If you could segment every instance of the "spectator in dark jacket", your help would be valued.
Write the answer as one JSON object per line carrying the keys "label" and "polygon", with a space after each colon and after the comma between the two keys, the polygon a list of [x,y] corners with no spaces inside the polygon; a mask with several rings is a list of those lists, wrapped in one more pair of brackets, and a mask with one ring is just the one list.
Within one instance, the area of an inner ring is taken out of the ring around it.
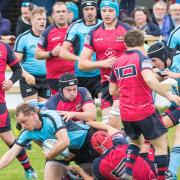
{"label": "spectator in dark jacket", "polygon": [[1,17],[1,12],[0,15],[0,36],[3,35],[9,35],[10,34],[11,24],[9,20]]}
{"label": "spectator in dark jacket", "polygon": [[136,22],[138,29],[139,29],[145,32],[145,34],[150,35],[156,36],[160,36],[161,33],[159,27],[155,24],[151,22],[150,23],[149,17],[149,13],[146,7],[140,6],[138,7],[136,7],[134,11],[133,16]]}
{"label": "spectator in dark jacket", "polygon": [[25,3],[22,3],[21,8],[21,15],[22,16],[18,17],[18,19],[16,27],[16,34],[15,32],[16,37],[20,34],[21,34],[27,30],[31,28],[30,18],[31,14],[31,11],[34,9],[35,5],[31,3],[27,2],[23,2]]}

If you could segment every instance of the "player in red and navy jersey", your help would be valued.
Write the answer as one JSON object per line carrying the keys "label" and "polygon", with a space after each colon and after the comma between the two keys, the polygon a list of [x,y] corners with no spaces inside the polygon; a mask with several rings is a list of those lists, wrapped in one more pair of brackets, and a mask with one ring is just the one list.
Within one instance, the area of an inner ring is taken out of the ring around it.
{"label": "player in red and navy jersey", "polygon": [[58,84],[59,78],[62,74],[66,72],[70,72],[73,73],[74,71],[74,61],[68,61],[63,59],[59,57],[60,47],[62,45],[67,31],[68,25],[67,15],[68,13],[66,5],[62,2],[56,2],[53,6],[53,11],[52,16],[54,20],[55,23],[49,26],[41,35],[39,40],[38,47],[36,50],[36,58],[40,60],[42,59],[46,59],[47,77],[46,76],[52,94],[54,94],[58,92]]}
{"label": "player in red and navy jersey", "polygon": [[[11,128],[11,124],[9,114],[6,106],[5,97],[5,91],[8,91],[13,85],[20,77],[22,73],[22,69],[15,55],[11,49],[9,45],[2,42],[0,42],[0,136],[3,141],[10,147],[12,147],[15,141],[15,138],[12,133]],[[24,168],[26,177],[30,179],[36,178],[37,176],[31,166],[26,153],[23,149],[19,154],[17,157],[20,162]],[[7,81],[5,78],[6,64],[10,67],[13,72],[12,76]]]}
{"label": "player in red and navy jersey", "polygon": [[[119,117],[119,112],[118,108],[119,100],[114,99],[114,102],[112,97],[109,93],[109,78],[112,65],[115,61],[117,57],[121,56],[126,50],[126,47],[124,43],[124,36],[127,31],[131,29],[128,25],[118,21],[117,17],[119,14],[119,5],[117,0],[111,1],[113,0],[102,0],[100,5],[102,20],[103,18],[103,23],[98,26],[91,31],[89,33],[86,38],[86,43],[85,41],[84,47],[81,54],[81,58],[83,58],[79,60],[79,68],[82,70],[89,70],[97,68],[100,68],[101,72],[102,94],[101,106],[103,117],[104,122],[108,122],[112,125],[116,126],[118,128],[119,122],[120,124]],[[93,53],[95,51],[98,60],[94,62],[90,60]],[[109,120],[109,112],[113,117],[114,121]],[[113,104],[114,109],[110,109]],[[84,60],[88,58],[89,60]]]}
{"label": "player in red and navy jersey", "polygon": [[91,96],[89,92],[86,88],[82,87],[78,87],[78,82],[77,77],[73,74],[69,73],[65,73],[60,77],[59,82],[59,92],[51,97],[45,104],[45,108],[52,110],[56,110],[67,120],[81,121],[85,121],[96,120],[96,109]]}
{"label": "player in red and navy jersey", "polygon": [[[101,130],[94,133],[91,139],[91,145],[97,154],[97,156],[93,162],[93,178],[88,176],[82,169],[73,166],[68,169],[73,170],[81,176],[86,180],[95,179],[103,180],[104,179],[113,180],[120,179],[120,177],[123,173],[125,168],[125,162],[126,152],[128,145],[127,143],[125,134],[124,134],[116,129],[106,124],[104,124],[97,122],[92,121],[87,123],[89,124],[89,125],[97,129],[101,129]],[[143,153],[142,156],[139,156],[134,166],[133,171],[133,175],[134,179],[143,180],[149,180],[156,179],[156,175],[155,168],[153,164],[148,158],[148,153]]]}
{"label": "player in red and navy jersey", "polygon": [[121,178],[124,179],[132,179],[132,170],[138,156],[140,150],[139,146],[141,145],[141,135],[143,135],[145,139],[150,141],[150,143],[154,146],[155,150],[155,163],[157,164],[158,174],[158,179],[165,179],[165,173],[168,165],[166,129],[159,114],[155,110],[152,94],[152,90],[163,96],[169,100],[171,100],[178,104],[180,103],[180,98],[165,91],[157,79],[152,70],[152,63],[150,59],[142,53],[141,49],[143,48],[144,42],[144,35],[141,31],[137,30],[132,30],[126,33],[124,40],[127,46],[127,52],[122,55],[116,62],[113,66],[111,75],[110,94],[119,96],[120,100],[120,111],[123,125],[126,133],[130,138],[132,142],[129,146],[127,150],[127,157],[125,160],[125,172]]}

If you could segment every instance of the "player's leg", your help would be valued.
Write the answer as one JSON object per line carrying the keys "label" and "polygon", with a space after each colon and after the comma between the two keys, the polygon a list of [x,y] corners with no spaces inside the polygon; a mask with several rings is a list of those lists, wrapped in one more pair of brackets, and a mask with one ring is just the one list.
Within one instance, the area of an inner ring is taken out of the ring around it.
{"label": "player's leg", "polygon": [[42,109],[44,106],[47,100],[50,98],[51,94],[47,81],[45,76],[41,76],[37,78],[36,79],[36,83],[37,83],[36,87],[38,92],[38,98],[37,96],[38,105],[39,109]]}
{"label": "player's leg", "polygon": [[115,128],[118,129],[122,128],[121,127],[121,120],[120,116],[119,103],[119,99],[114,99],[113,102],[113,104],[110,111],[109,112],[109,124]]}
{"label": "player's leg", "polygon": [[132,175],[134,164],[135,163],[140,151],[141,145],[143,144],[144,140],[144,139],[141,135],[141,133],[137,127],[135,123],[136,122],[132,122],[122,121],[124,128],[125,133],[128,135],[131,141],[131,142],[128,147],[126,151],[125,166],[125,171],[121,177],[121,179],[125,180],[126,179],[131,180],[133,178]]}
{"label": "player's leg", "polygon": [[46,163],[44,173],[44,180],[58,180],[63,179],[63,177],[65,174],[65,167],[61,164],[55,161],[49,161],[47,162]]}
{"label": "player's leg", "polygon": [[[168,165],[168,149],[167,134],[167,130],[164,125],[163,121],[158,112],[155,112],[154,114],[147,118],[147,121],[149,121],[148,131],[144,129],[144,132],[143,132],[145,139],[150,140],[150,142],[153,146],[155,150],[155,156],[154,161],[157,166],[157,172],[158,170],[157,178],[160,179],[165,179],[165,172],[167,171]],[[151,135],[150,133],[151,131]]]}
{"label": "player's leg", "polygon": [[176,126],[176,129],[175,134],[173,147],[172,147],[170,155],[170,160],[169,164],[168,171],[166,174],[167,177],[176,179],[177,173],[180,166],[180,127],[179,123],[180,117],[180,108],[178,107],[172,107],[167,111],[165,112],[162,118],[165,125],[168,128],[175,126]]}
{"label": "player's leg", "polygon": [[59,90],[59,79],[47,79],[48,85],[52,95],[56,94]]}

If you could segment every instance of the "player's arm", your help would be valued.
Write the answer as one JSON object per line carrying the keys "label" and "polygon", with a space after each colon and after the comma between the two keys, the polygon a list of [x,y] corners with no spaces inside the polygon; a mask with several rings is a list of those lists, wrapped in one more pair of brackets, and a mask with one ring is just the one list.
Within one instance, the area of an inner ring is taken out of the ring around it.
{"label": "player's arm", "polygon": [[83,49],[80,55],[80,59],[79,61],[78,68],[81,70],[87,70],[85,71],[93,70],[97,68],[111,68],[114,63],[116,60],[116,58],[112,57],[108,58],[104,60],[102,60],[94,61],[90,60],[93,54],[93,50],[89,48],[85,47],[83,47]]}
{"label": "player's arm", "polygon": [[156,77],[151,69],[143,69],[141,72],[143,78],[147,84],[152,90],[156,92],[160,95],[166,98],[170,101],[172,101],[176,103],[178,106],[180,103],[180,98],[178,96],[170,94],[168,91],[164,90],[163,86],[160,83]]}
{"label": "player's arm", "polygon": [[35,51],[35,58],[39,60],[42,60],[50,58],[53,56],[52,51],[47,51],[39,47],[37,47]]}
{"label": "player's arm", "polygon": [[[22,71],[22,77],[24,77],[27,83],[31,85],[35,84],[35,80],[34,76],[30,74],[25,70],[22,68],[22,67],[21,65]],[[23,57],[23,53],[17,52],[15,52],[15,54],[18,60],[21,61],[22,61]]]}
{"label": "player's arm", "polygon": [[83,109],[83,112],[66,111],[56,111],[61,115],[62,115],[64,120],[66,121],[70,120],[74,118],[79,120],[80,121],[95,121],[97,119],[96,110],[96,109],[93,103],[87,103],[89,104],[85,104],[82,109]]}
{"label": "player's arm", "polygon": [[80,57],[78,56],[77,56],[69,51],[72,46],[72,43],[67,41],[65,41],[64,40],[63,45],[60,51],[60,57],[64,59],[69,60],[79,61]]}
{"label": "player's arm", "polygon": [[116,83],[112,82],[110,82],[109,85],[109,89],[110,95],[114,96],[119,97],[118,87]]}
{"label": "player's arm", "polygon": [[20,146],[16,144],[15,143],[11,149],[10,149],[1,157],[0,162],[0,169],[1,169],[7,166],[13,161],[23,148],[23,147]]}
{"label": "player's arm", "polygon": [[111,136],[119,132],[120,132],[120,131],[113,127],[107,124],[95,121],[89,121],[91,122],[87,122],[87,124],[96,129],[100,130],[104,130],[105,131]]}
{"label": "player's arm", "polygon": [[116,76],[114,70],[114,66],[111,71],[110,77],[109,90],[110,95],[114,96],[119,97],[119,93],[118,88]]}
{"label": "player's arm", "polygon": [[55,157],[68,147],[70,143],[68,136],[67,131],[64,127],[63,129],[60,129],[56,134],[57,141],[53,147],[53,148],[49,153],[48,151],[45,155],[47,160],[48,159],[53,159]]}
{"label": "player's arm", "polygon": [[85,180],[93,180],[93,177],[89,176],[84,170],[85,169],[83,169],[79,166],[68,166],[67,169],[71,171],[76,173],[77,174],[81,176],[79,177],[81,177]]}

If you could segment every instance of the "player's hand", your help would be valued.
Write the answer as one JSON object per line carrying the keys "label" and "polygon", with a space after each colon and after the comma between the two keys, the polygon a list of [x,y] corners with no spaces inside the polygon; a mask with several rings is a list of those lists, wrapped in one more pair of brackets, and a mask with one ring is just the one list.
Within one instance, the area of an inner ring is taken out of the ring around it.
{"label": "player's hand", "polygon": [[55,56],[59,56],[60,54],[60,52],[62,48],[59,43],[57,46],[52,49],[52,55]]}
{"label": "player's hand", "polygon": [[175,102],[179,107],[180,103],[180,97],[176,95],[169,94],[168,96],[168,100],[171,101]]}
{"label": "player's hand", "polygon": [[25,78],[26,83],[30,85],[35,85],[35,77],[32,75],[28,73],[27,73],[24,78]]}
{"label": "player's hand", "polygon": [[117,59],[116,57],[109,57],[111,58],[107,58],[107,59],[102,61],[102,67],[105,68],[112,68],[113,65]]}
{"label": "player's hand", "polygon": [[67,170],[69,170],[77,174],[80,174],[81,170],[82,171],[81,167],[72,165],[71,165],[67,167]]}
{"label": "player's hand", "polygon": [[2,90],[7,91],[13,86],[13,82],[10,80],[6,80],[2,82]]}
{"label": "player's hand", "polygon": [[59,114],[63,116],[63,120],[67,121],[66,122],[70,120],[75,117],[76,112],[66,111],[59,111]]}
{"label": "player's hand", "polygon": [[180,77],[180,73],[176,73],[169,70],[165,70],[160,74],[164,75],[164,78],[175,78],[173,79],[178,78]]}

